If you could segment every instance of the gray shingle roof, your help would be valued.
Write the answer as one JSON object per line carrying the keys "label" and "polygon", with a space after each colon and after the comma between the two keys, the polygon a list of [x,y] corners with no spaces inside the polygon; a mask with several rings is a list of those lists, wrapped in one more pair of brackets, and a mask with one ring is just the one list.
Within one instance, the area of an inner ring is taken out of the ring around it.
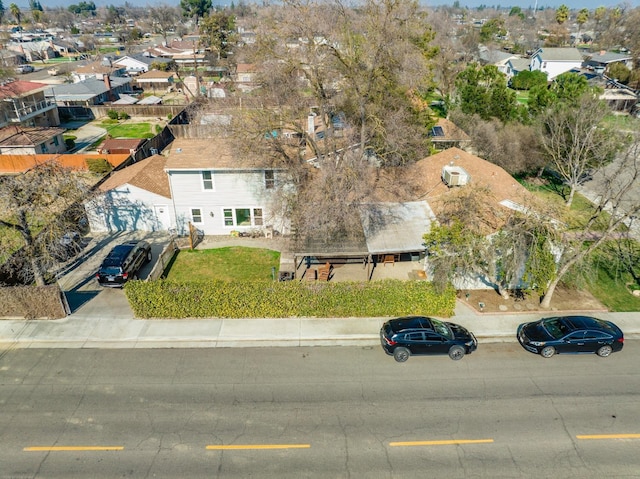
{"label": "gray shingle roof", "polygon": [[582,62],[583,58],[578,49],[574,48],[540,48],[537,53],[543,61],[578,61]]}
{"label": "gray shingle roof", "polygon": [[[52,85],[51,88],[45,91],[45,97],[54,97],[58,100],[87,100],[107,92],[108,90],[104,81],[94,78],[90,78],[83,81],[71,84]],[[123,77],[110,77],[110,81],[112,88],[114,88],[131,83],[131,79]]]}

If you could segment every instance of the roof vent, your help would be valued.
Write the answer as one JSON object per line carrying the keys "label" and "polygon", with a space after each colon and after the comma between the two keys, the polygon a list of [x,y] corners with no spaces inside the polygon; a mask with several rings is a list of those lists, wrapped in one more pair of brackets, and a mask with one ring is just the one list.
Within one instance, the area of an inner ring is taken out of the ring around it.
{"label": "roof vent", "polygon": [[442,170],[441,177],[444,183],[449,187],[466,185],[469,181],[470,177],[466,171],[462,167],[450,165],[444,166]]}

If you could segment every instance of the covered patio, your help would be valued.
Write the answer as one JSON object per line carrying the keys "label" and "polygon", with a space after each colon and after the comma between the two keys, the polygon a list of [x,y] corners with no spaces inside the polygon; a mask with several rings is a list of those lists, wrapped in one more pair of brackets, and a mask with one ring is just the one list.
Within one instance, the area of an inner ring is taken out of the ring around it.
{"label": "covered patio", "polygon": [[[361,205],[358,212],[361,226],[360,234],[350,238],[335,238],[330,242],[323,242],[308,238],[298,244],[293,253],[294,279],[304,281],[362,281],[388,279],[410,280],[425,279],[424,270],[425,251],[422,236],[429,231],[435,216],[426,201],[401,203],[380,203]],[[322,274],[328,263],[330,270],[328,276]]]}

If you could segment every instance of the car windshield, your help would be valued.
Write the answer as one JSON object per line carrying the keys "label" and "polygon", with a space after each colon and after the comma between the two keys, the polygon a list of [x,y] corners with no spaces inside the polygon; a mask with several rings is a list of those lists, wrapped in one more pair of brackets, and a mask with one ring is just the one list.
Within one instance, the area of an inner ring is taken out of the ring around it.
{"label": "car windshield", "polygon": [[434,331],[439,334],[448,339],[453,339],[453,334],[449,327],[444,323],[436,319],[430,318],[430,320],[433,326]]}
{"label": "car windshield", "polygon": [[100,270],[101,275],[112,276],[116,276],[121,274],[121,268],[117,267],[105,267]]}
{"label": "car windshield", "polygon": [[562,319],[558,318],[550,318],[542,321],[542,325],[545,330],[549,333],[549,335],[555,339],[559,339],[567,335],[570,331],[566,324]]}

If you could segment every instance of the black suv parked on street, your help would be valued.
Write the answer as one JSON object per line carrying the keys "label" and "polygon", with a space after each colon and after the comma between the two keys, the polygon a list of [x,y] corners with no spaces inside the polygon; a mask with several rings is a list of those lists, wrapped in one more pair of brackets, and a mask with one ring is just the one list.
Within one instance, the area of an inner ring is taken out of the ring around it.
{"label": "black suv parked on street", "polygon": [[102,263],[96,275],[98,282],[101,286],[112,287],[122,287],[127,280],[132,279],[137,279],[139,271],[143,265],[150,261],[152,257],[150,244],[145,241],[131,241],[114,247],[109,253]]}
{"label": "black suv parked on street", "polygon": [[393,355],[396,361],[404,362],[412,355],[425,355],[448,354],[451,359],[458,360],[477,349],[477,341],[474,335],[465,328],[454,323],[446,322],[433,318],[421,316],[409,316],[390,320],[384,323],[380,331],[381,346],[388,355]]}

